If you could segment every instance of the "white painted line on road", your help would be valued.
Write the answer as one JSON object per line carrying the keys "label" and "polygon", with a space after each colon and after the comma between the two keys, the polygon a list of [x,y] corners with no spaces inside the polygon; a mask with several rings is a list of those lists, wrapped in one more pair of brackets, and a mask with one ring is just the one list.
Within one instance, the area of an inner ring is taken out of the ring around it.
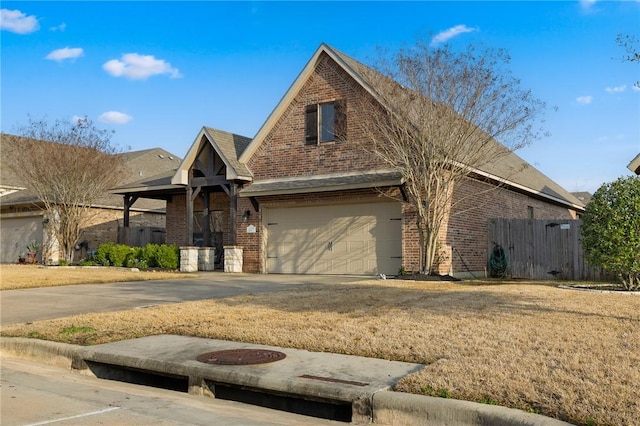
{"label": "white painted line on road", "polygon": [[30,424],[26,426],[35,426],[46,425],[59,422],[91,416],[105,413],[121,409],[123,407],[110,407],[105,409],[87,413],[77,415],[68,417],[50,420],[45,421],[36,423]]}

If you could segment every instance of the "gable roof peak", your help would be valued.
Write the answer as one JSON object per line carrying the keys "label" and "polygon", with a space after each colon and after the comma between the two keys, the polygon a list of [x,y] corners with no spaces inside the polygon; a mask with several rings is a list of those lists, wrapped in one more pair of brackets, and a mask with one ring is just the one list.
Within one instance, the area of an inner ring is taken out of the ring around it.
{"label": "gable roof peak", "polygon": [[238,179],[243,180],[252,180],[252,175],[244,163],[238,161],[239,156],[244,152],[251,141],[250,138],[210,127],[203,126],[196,137],[172,179],[171,183],[175,185],[188,185],[188,171],[196,160],[202,146],[206,143],[210,144],[225,164],[227,168],[227,179],[232,180]]}

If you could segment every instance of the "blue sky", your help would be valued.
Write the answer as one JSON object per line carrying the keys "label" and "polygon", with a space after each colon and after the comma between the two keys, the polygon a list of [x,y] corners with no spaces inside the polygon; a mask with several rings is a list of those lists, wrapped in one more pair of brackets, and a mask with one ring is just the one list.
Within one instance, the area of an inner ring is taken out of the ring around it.
{"label": "blue sky", "polygon": [[640,80],[640,64],[622,61],[625,52],[615,41],[619,33],[640,37],[640,0],[618,1],[490,2],[215,2],[207,1],[185,2],[61,2],[3,1],[1,20],[1,131],[11,133],[29,117],[70,120],[86,115],[102,128],[114,130],[113,142],[122,148],[134,150],[159,147],[183,157],[203,125],[253,137],[322,41],[367,64],[375,60],[377,47],[393,50],[422,39],[463,47],[471,43],[507,49],[511,55],[513,75],[549,105],[545,127],[552,135],[517,153],[570,191],[594,191],[603,183],[631,173],[625,166],[640,152],[640,91],[633,85]]}

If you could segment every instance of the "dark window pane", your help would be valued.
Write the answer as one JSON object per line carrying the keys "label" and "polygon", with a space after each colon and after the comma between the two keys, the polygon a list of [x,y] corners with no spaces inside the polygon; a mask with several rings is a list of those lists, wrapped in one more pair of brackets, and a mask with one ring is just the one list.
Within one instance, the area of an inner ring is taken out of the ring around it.
{"label": "dark window pane", "polygon": [[305,144],[317,144],[317,105],[311,105],[306,107],[305,140]]}
{"label": "dark window pane", "polygon": [[335,114],[334,103],[321,105],[321,142],[332,141],[335,139]]}

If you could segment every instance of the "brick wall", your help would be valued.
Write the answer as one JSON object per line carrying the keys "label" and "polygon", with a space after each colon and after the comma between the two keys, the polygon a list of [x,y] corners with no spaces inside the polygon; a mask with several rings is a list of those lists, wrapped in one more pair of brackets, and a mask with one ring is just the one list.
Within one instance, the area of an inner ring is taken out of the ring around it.
{"label": "brick wall", "polygon": [[[360,133],[356,131],[358,116],[353,104],[349,100],[354,98],[355,90],[361,90],[357,83],[328,56],[324,53],[319,60],[319,64],[249,161],[248,165],[256,180],[296,176],[306,176],[353,171],[362,171],[382,168],[382,164],[370,154],[361,149],[360,143],[364,142]],[[346,101],[347,134],[344,141],[323,143],[319,145],[305,145],[305,106],[334,100]]]}
{"label": "brick wall", "polygon": [[166,240],[168,244],[176,244],[180,246],[190,245],[186,233],[187,233],[186,210],[186,194],[184,195],[173,195],[170,201],[167,202],[166,223]]}

